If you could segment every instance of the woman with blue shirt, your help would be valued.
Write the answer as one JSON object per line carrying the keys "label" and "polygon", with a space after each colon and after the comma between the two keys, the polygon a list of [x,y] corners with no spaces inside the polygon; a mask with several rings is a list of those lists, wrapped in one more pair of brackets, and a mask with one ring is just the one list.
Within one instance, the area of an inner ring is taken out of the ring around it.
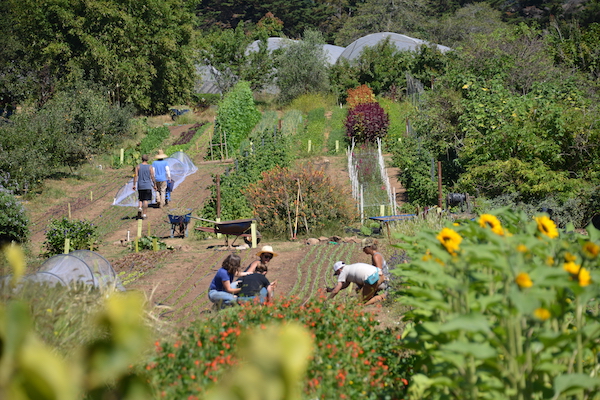
{"label": "woman with blue shirt", "polygon": [[237,288],[237,285],[233,285],[234,279],[238,274],[241,266],[241,259],[239,255],[231,254],[223,261],[221,268],[217,272],[210,285],[208,293],[209,300],[221,308],[236,304],[237,297],[236,294],[240,292],[242,288]]}

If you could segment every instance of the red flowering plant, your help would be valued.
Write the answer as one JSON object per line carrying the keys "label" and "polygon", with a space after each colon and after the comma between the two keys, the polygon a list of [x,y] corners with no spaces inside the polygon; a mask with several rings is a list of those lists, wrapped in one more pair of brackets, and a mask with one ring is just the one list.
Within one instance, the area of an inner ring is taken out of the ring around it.
{"label": "red flowering plant", "polygon": [[305,302],[297,298],[288,298],[264,305],[249,304],[222,311],[213,318],[198,323],[183,330],[176,339],[156,343],[156,353],[146,366],[149,377],[160,397],[171,399],[202,398],[208,389],[222,378],[225,372],[241,361],[237,358],[236,346],[239,336],[254,328],[266,329],[267,325],[288,323],[292,319],[308,328],[315,344],[315,349],[310,359],[307,374],[302,386],[306,399],[354,398],[375,399],[399,399],[405,396],[409,376],[412,372],[412,357],[406,356],[401,344],[400,334],[396,329],[380,328],[377,321],[369,313],[364,313],[358,304],[351,302],[324,301],[325,295],[321,291],[317,297]]}
{"label": "red flowering plant", "polygon": [[346,133],[350,140],[354,139],[357,143],[364,143],[366,142],[375,143],[378,138],[383,138],[387,133],[389,125],[389,117],[383,108],[377,102],[360,104],[349,110],[345,123]]}

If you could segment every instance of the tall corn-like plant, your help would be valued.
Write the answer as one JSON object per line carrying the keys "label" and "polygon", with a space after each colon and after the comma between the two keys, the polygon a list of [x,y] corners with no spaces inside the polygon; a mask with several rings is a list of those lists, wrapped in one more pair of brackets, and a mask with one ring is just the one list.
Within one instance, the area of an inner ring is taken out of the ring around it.
{"label": "tall corn-like plant", "polygon": [[[245,81],[240,81],[234,87],[223,99],[219,104],[217,116],[215,122],[215,131],[211,143],[222,158],[226,156],[232,156],[239,147],[242,141],[247,138],[250,133],[255,126],[261,119],[261,115],[255,105],[251,89],[249,83]],[[227,153],[223,152],[226,146]]]}
{"label": "tall corn-like plant", "polygon": [[400,264],[394,273],[404,277],[407,286],[399,300],[412,308],[407,315],[414,323],[405,330],[406,345],[415,350],[420,358],[410,390],[413,398],[442,399],[449,398],[472,399],[549,399],[596,398],[600,384],[597,357],[600,351],[600,317],[597,296],[600,279],[600,231],[590,227],[587,235],[559,231],[553,221],[545,213],[532,219],[505,210],[492,214],[483,214],[476,220],[450,224],[439,231],[425,230],[415,236],[401,236],[411,260],[410,264]]}

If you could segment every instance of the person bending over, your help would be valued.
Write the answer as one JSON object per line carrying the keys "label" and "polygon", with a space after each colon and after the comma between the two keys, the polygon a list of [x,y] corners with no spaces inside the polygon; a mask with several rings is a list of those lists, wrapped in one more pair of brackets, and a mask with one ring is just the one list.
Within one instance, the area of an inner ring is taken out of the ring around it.
{"label": "person bending over", "polygon": [[260,303],[271,302],[273,298],[274,288],[276,285],[276,281],[271,282],[266,278],[267,266],[259,265],[254,272],[248,275],[241,277],[240,280],[239,286],[241,290],[238,294],[238,302],[252,301],[257,298],[260,298]]}
{"label": "person bending over", "polygon": [[231,254],[223,261],[221,268],[217,272],[210,285],[208,293],[209,300],[215,304],[220,308],[224,308],[226,306],[235,305],[237,297],[236,294],[242,290],[233,284],[234,280],[240,269],[240,265],[241,259],[239,255]]}
{"label": "person bending over", "polygon": [[378,268],[372,265],[364,263],[358,263],[346,265],[343,261],[338,261],[333,265],[334,273],[338,278],[337,283],[334,287],[325,289],[330,293],[329,299],[334,297],[343,289],[347,288],[351,283],[355,283],[361,292],[362,300],[365,303],[369,302],[376,294],[380,286],[384,281],[384,276],[380,272]]}

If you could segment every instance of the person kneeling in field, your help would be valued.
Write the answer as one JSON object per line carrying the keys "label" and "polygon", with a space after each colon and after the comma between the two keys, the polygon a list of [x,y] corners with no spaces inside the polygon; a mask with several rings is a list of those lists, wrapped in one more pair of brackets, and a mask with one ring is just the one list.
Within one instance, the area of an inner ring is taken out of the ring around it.
{"label": "person kneeling in field", "polygon": [[276,281],[270,282],[266,277],[267,269],[266,265],[258,265],[254,272],[241,277],[238,286],[242,289],[238,294],[238,303],[249,301],[253,301],[256,297],[260,299],[260,303],[271,302],[273,298],[274,288],[276,285]]}
{"label": "person kneeling in field", "polygon": [[338,275],[338,280],[336,286],[326,289],[330,294],[330,299],[336,296],[339,291],[348,287],[351,283],[355,283],[362,294],[362,299],[364,303],[373,304],[370,301],[377,293],[384,281],[384,277],[378,268],[373,265],[362,263],[358,263],[346,265],[343,261],[338,261],[333,265],[334,275]]}

